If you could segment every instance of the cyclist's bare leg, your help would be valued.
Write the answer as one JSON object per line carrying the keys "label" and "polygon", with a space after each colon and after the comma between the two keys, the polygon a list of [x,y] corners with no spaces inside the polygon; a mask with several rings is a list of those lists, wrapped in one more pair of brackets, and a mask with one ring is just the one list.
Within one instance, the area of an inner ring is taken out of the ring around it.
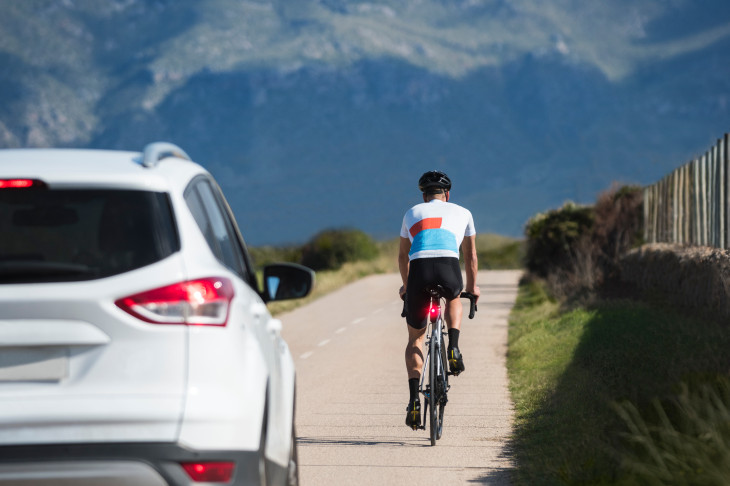
{"label": "cyclist's bare leg", "polygon": [[405,360],[409,379],[419,379],[420,377],[424,359],[423,352],[423,345],[427,328],[417,329],[407,325],[409,335],[408,342],[405,352]]}
{"label": "cyclist's bare leg", "polygon": [[447,324],[448,329],[455,329],[460,330],[461,323],[463,310],[461,301],[459,297],[447,302],[447,307],[445,315],[445,319]]}

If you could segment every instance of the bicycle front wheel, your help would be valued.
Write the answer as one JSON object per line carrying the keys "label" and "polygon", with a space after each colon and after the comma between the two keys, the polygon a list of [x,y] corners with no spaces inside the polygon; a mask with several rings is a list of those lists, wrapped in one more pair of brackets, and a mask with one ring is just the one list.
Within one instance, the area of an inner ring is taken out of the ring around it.
{"label": "bicycle front wheel", "polygon": [[447,368],[447,354],[443,339],[441,339],[439,345],[440,355],[439,364],[437,368],[437,378],[436,378],[438,385],[437,389],[438,391],[438,430],[437,439],[441,439],[443,428],[444,418],[444,411],[447,400],[447,392],[449,388]]}
{"label": "bicycle front wheel", "polygon": [[430,340],[429,357],[429,378],[430,388],[429,405],[430,437],[432,446],[436,444],[436,440],[440,439],[442,433],[443,417],[443,397],[445,390],[445,385],[442,374],[444,369],[444,362],[442,356],[442,342],[440,338],[440,326],[434,326],[434,330]]}

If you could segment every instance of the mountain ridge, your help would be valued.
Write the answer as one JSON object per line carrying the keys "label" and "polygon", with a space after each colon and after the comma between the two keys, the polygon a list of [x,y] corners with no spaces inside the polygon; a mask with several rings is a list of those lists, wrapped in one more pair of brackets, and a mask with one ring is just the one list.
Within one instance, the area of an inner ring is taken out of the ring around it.
{"label": "mountain ridge", "polygon": [[730,7],[718,0],[700,8],[687,1],[623,0],[606,5],[560,0],[547,6],[536,1],[466,0],[453,2],[426,0],[409,2],[208,0],[197,2],[157,0],[77,1],[16,0],[1,4],[0,8],[0,147],[59,146],[140,150],[148,142],[165,139],[179,144],[218,178],[251,244],[299,243],[327,227],[355,226],[381,238],[397,233],[403,212],[420,198],[414,183],[424,170],[445,169],[455,182],[453,200],[472,209],[479,231],[519,235],[528,216],[569,199],[587,203],[614,181],[647,184],[702,151],[730,127]]}

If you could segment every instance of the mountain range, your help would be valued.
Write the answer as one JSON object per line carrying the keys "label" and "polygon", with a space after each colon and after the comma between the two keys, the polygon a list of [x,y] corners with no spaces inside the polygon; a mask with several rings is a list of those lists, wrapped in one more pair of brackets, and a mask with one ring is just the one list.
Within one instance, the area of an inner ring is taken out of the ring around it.
{"label": "mountain range", "polygon": [[730,125],[730,2],[679,0],[380,0],[3,0],[0,4],[0,147],[84,147],[137,150],[159,139],[179,144],[219,180],[250,245],[300,243],[324,228],[354,226],[380,238],[396,236],[405,210],[420,200],[416,181],[424,170],[444,169],[454,181],[452,200],[472,210],[478,231],[517,236],[529,216],[566,201],[589,202],[614,182],[647,184],[707,149]]}

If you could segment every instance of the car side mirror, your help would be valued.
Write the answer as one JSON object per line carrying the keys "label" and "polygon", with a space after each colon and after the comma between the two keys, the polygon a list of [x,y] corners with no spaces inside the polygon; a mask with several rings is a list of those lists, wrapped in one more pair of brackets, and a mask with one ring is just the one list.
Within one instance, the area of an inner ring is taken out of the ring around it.
{"label": "car side mirror", "polygon": [[313,286],[314,280],[314,271],[304,266],[290,263],[278,263],[265,266],[263,270],[263,280],[264,288],[263,297],[266,302],[277,301],[302,298],[309,294]]}

